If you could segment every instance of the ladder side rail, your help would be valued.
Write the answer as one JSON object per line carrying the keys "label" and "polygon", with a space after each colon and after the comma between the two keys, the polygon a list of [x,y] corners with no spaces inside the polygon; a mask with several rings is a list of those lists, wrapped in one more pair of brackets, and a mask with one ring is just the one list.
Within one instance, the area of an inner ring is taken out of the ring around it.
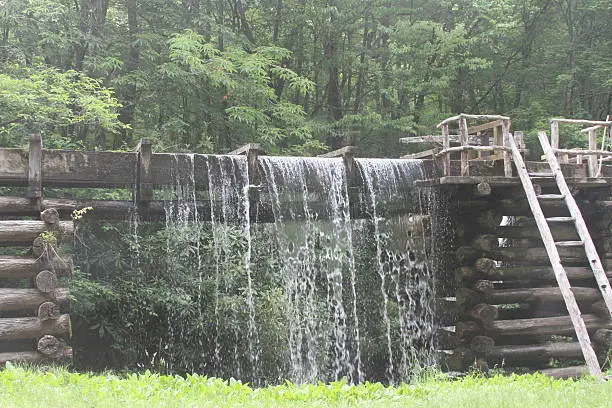
{"label": "ladder side rail", "polygon": [[579,342],[590,373],[600,379],[603,378],[597,357],[591,343],[586,326],[575,298],[571,290],[570,282],[562,265],[561,260],[550,229],[537,198],[534,188],[519,150],[513,138],[509,138],[508,142],[512,150],[512,156],[518,173],[527,197],[529,205],[531,209],[551,263],[558,285],[562,294]]}
{"label": "ladder side rail", "polygon": [[552,171],[556,176],[555,178],[560,192],[563,196],[571,216],[575,219],[575,224],[579,237],[583,241],[586,254],[590,265],[605,303],[612,318],[612,290],[604,269],[596,249],[581,212],[562,174],[560,166],[555,155],[551,153],[552,149],[544,132],[539,132],[539,138]]}

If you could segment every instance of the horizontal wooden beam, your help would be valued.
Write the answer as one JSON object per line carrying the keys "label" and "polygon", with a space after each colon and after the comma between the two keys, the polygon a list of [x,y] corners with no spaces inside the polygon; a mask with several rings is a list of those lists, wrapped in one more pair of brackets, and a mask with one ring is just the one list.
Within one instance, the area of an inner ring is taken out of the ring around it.
{"label": "horizontal wooden beam", "polygon": [[358,150],[359,149],[355,146],[346,146],[339,149],[322,154],[321,154],[316,157],[327,158],[336,158],[343,157],[349,155],[353,155],[357,154]]}
{"label": "horizontal wooden beam", "polygon": [[554,118],[550,120],[551,123],[576,124],[584,125],[589,126],[612,126],[612,121],[595,121],[591,120],[573,119],[558,118]]}
{"label": "horizontal wooden beam", "polygon": [[44,293],[36,289],[22,289],[0,288],[0,312],[23,310],[29,310],[33,313],[43,303],[51,301],[60,304],[70,302],[69,291],[65,288],[59,288],[52,292],[48,293]]}
{"label": "horizontal wooden beam", "polygon": [[0,221],[0,245],[7,245],[11,246],[22,245],[31,245],[35,238],[45,231],[53,231],[58,238],[68,235],[72,235],[74,231],[73,221],[60,221],[55,228],[50,228],[48,224],[43,221],[27,220],[19,220],[17,221]]}
{"label": "horizontal wooden beam", "polygon": [[34,278],[41,271],[46,269],[52,271],[59,276],[68,276],[72,274],[74,268],[72,258],[68,257],[60,258],[56,257],[48,261],[43,260],[30,257],[8,256],[0,256],[0,278]]}
{"label": "horizontal wooden beam", "polygon": [[63,314],[58,319],[42,321],[37,317],[17,318],[0,318],[0,341],[24,339],[35,339],[45,335],[68,338],[70,334],[70,316],[67,314]]}
{"label": "horizontal wooden beam", "polygon": [[21,351],[0,353],[0,364],[5,364],[8,362],[35,363],[46,362],[52,360],[71,359],[73,354],[72,348],[68,347],[64,347],[61,351],[54,355],[50,356],[37,351]]}
{"label": "horizontal wooden beam", "polygon": [[486,120],[494,121],[497,120],[509,120],[510,118],[506,116],[496,115],[481,115],[463,114],[464,113],[448,118],[439,123],[436,127],[441,127],[442,125],[447,124],[451,122],[457,121],[463,118],[465,119]]}

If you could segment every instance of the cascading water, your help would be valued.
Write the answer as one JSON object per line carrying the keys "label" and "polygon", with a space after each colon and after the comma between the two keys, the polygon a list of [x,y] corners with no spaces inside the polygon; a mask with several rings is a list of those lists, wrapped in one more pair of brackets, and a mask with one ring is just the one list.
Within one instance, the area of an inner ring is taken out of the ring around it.
{"label": "cascading water", "polygon": [[[244,244],[242,248],[242,271],[246,279],[245,305],[248,313],[247,334],[248,351],[247,356],[251,366],[251,379],[256,381],[258,373],[259,348],[253,296],[253,285],[251,273],[251,247],[249,185],[248,170],[246,156],[208,156],[207,161],[208,187],[211,209],[211,215],[215,260],[216,287],[215,314],[217,327],[220,326],[219,299],[218,295],[222,291],[227,293],[232,292],[232,287],[241,279],[234,279],[232,269],[235,264],[232,242],[236,237],[231,235],[237,233]],[[221,351],[222,345],[219,340],[219,335],[217,331],[215,341],[215,363],[219,366],[224,363],[221,358]],[[238,348],[234,346],[233,355],[234,372],[240,378],[241,369]],[[234,327],[233,334],[237,345],[243,334],[239,327]]]}
{"label": "cascading water", "polygon": [[[301,382],[335,379],[345,376],[352,380],[360,380],[361,374],[359,326],[355,307],[349,306],[351,316],[347,316],[347,304],[354,304],[355,271],[352,256],[352,242],[345,168],[342,159],[294,158],[260,157],[260,161],[273,214],[280,266],[279,271],[284,288],[287,305],[286,316],[289,327],[288,344],[291,365],[290,376],[293,380]],[[345,289],[344,275],[350,276],[353,289],[347,296]],[[352,335],[349,335],[348,323],[352,326]]]}
{"label": "cascading water", "polygon": [[[421,366],[427,366],[433,364],[435,344],[434,302],[435,294],[435,279],[433,268],[427,265],[426,247],[423,235],[425,228],[419,191],[415,186],[415,181],[423,179],[425,175],[422,161],[375,159],[356,159],[364,184],[364,206],[371,219],[376,250],[375,266],[379,279],[380,296],[382,300],[381,311],[385,334],[387,360],[386,373],[387,380],[393,383],[408,380],[413,372]],[[392,215],[397,207],[410,212],[400,217]]]}
{"label": "cascading water", "polygon": [[[147,345],[141,367],[155,367],[171,372],[198,372],[225,378],[234,377],[256,384],[275,383],[287,379],[297,382],[329,381],[346,377],[350,383],[367,380],[397,382],[410,379],[416,369],[434,363],[434,300],[436,270],[430,257],[428,232],[433,199],[414,183],[425,176],[421,161],[356,159],[361,181],[348,178],[344,159],[283,157],[260,157],[258,174],[249,179],[247,157],[177,154],[165,156],[171,182],[163,189],[157,190],[155,199],[164,201],[165,217],[159,222],[135,222],[132,241],[138,249],[133,269],[145,289],[152,281],[151,304],[138,309],[142,320],[155,329],[138,339]],[[360,208],[357,190],[348,187],[362,184]],[[253,178],[260,179],[261,186],[248,185]]]}

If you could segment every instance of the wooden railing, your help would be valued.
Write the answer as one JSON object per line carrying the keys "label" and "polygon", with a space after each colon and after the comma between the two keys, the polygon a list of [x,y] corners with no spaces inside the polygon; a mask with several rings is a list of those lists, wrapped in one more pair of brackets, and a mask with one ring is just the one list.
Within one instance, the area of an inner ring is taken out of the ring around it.
{"label": "wooden railing", "polygon": [[[600,176],[600,171],[602,162],[612,160],[612,151],[605,149],[606,135],[610,136],[610,132],[612,125],[612,121],[597,121],[557,118],[551,119],[551,138],[550,143],[552,148],[552,152],[557,156],[560,163],[569,163],[573,159],[577,164],[582,164],[585,156],[587,156],[588,170],[589,177],[596,178]],[[578,148],[570,149],[565,149],[559,148],[560,138],[560,124],[573,124],[587,126],[587,128],[581,130],[581,133],[586,133],[588,136],[588,149],[582,149]],[[603,138],[604,144],[601,149],[597,149],[597,130],[603,130]],[[575,156],[574,160],[571,156]]]}
{"label": "wooden railing", "polygon": [[[442,129],[442,150],[434,156],[441,158],[444,176],[451,176],[451,154],[459,152],[461,156],[461,176],[470,176],[470,170],[469,164],[471,152],[477,152],[479,158],[482,158],[482,153],[489,152],[500,152],[502,158],[504,162],[504,177],[512,177],[512,164],[508,139],[510,136],[510,118],[505,116],[495,115],[475,115],[461,114],[442,121],[437,127]],[[487,142],[483,145],[471,145],[469,137],[471,132],[477,133],[489,130],[493,128],[493,144]],[[451,139],[449,129],[449,124],[457,121],[459,130],[459,138],[460,146],[452,147],[450,146]],[[469,128],[468,125],[468,119],[473,120],[487,120],[491,122]],[[491,160],[499,158],[494,156],[486,158]]]}

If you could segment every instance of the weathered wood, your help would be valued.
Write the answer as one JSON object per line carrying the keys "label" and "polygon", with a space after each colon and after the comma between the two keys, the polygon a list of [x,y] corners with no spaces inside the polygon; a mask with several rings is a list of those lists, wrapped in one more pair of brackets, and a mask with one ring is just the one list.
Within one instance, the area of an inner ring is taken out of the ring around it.
{"label": "weathered wood", "polygon": [[[560,194],[565,195],[565,200],[571,215],[575,220],[575,225],[581,240],[584,244],[584,249],[587,255],[589,263],[599,287],[600,291],[608,309],[611,318],[612,316],[612,289],[596,249],[580,210],[576,203],[566,182],[562,176],[555,177]],[[557,175],[562,175],[561,169],[554,155],[550,153],[551,147],[545,133],[539,132],[539,138],[551,169]],[[569,307],[570,315],[574,312]]]}
{"label": "weathered wood", "polygon": [[582,357],[582,350],[578,342],[554,342],[545,344],[531,345],[512,345],[492,347],[487,356],[488,361],[494,363],[503,363],[506,365],[515,366],[526,365],[532,367],[537,364],[547,363],[552,359],[574,359]]}
{"label": "weathered wood", "polygon": [[472,321],[461,321],[456,323],[455,328],[455,334],[458,338],[463,339],[471,338],[475,336],[483,333],[483,329],[481,325],[476,322]]}
{"label": "weathered wood", "polygon": [[470,246],[463,246],[458,248],[455,252],[455,257],[457,261],[460,265],[467,265],[474,261],[482,255],[482,251],[476,249]]}
{"label": "weathered wood", "polygon": [[32,255],[38,258],[41,257],[48,251],[49,245],[45,240],[43,237],[39,236],[34,239],[32,246]]}
{"label": "weathered wood", "polygon": [[478,214],[474,221],[475,221],[477,225],[482,227],[487,228],[493,229],[498,227],[503,219],[503,215],[497,211],[493,210],[486,210]]}
{"label": "weathered wood", "polygon": [[29,257],[7,256],[0,256],[0,278],[34,278],[41,270],[45,269],[53,271],[59,276],[68,276],[72,274],[74,266],[72,258],[68,257],[59,258],[54,256],[51,260],[40,259],[36,259]]}
{"label": "weathered wood", "polygon": [[599,345],[602,347],[608,347],[608,348],[612,347],[612,330],[608,329],[600,329],[595,332],[595,333],[593,337],[594,341]]}
{"label": "weathered wood", "polygon": [[572,119],[558,118],[554,118],[549,120],[551,121],[549,122],[554,123],[575,124],[579,124],[587,126],[611,126],[612,122],[610,121],[596,121],[592,120]]}
{"label": "weathered wood", "polygon": [[355,146],[344,146],[344,147],[322,154],[321,154],[316,157],[327,158],[335,158],[342,157],[348,154],[353,155],[357,154],[358,150],[359,149]]}
{"label": "weathered wood", "polygon": [[45,362],[53,359],[58,360],[68,359],[72,359],[72,348],[68,347],[65,347],[56,354],[52,356],[46,355],[37,351],[28,351],[12,352],[0,353],[0,365],[5,364],[10,361],[11,362],[23,362],[32,363]]}
{"label": "weathered wood", "polygon": [[23,310],[29,310],[33,312],[42,304],[46,302],[54,302],[58,304],[64,304],[69,302],[70,300],[69,292],[67,288],[59,288],[50,293],[43,293],[36,289],[28,289],[0,288],[0,312]]}
{"label": "weathered wood", "polygon": [[[512,145],[518,149],[515,142],[510,133],[510,119],[504,119],[502,123],[502,128],[503,146],[507,148],[511,148],[510,141],[512,139]],[[504,176],[509,178],[513,176],[511,152],[507,150],[503,150],[504,170]],[[520,156],[520,150],[519,153]]]}
{"label": "weathered wood", "polygon": [[489,292],[495,289],[494,283],[492,281],[486,280],[478,280],[473,284],[472,288],[474,291],[484,293]]}
{"label": "weathered wood", "polygon": [[[586,149],[552,149],[553,154],[554,153],[569,154],[573,154],[585,156],[609,155],[611,152],[606,150]],[[590,175],[595,173],[589,173],[589,177],[595,177]],[[595,160],[597,160],[595,156]]]}
{"label": "weathered wood", "polygon": [[61,314],[59,305],[53,302],[48,301],[41,304],[38,308],[37,317],[41,320],[53,320],[58,318]]}
{"label": "weathered wood", "polygon": [[[509,320],[496,320],[489,326],[485,327],[485,334],[491,337],[495,338],[499,336],[520,336],[524,335],[528,336],[537,335],[571,335],[575,333],[571,318],[568,316],[561,316],[557,317],[549,317]],[[585,326],[585,330],[589,330],[608,329],[612,328],[612,321],[609,319],[603,319],[593,315],[587,314],[582,316]]]}
{"label": "weathered wood", "polygon": [[53,227],[59,224],[60,220],[59,214],[56,208],[48,208],[46,209],[40,213],[40,217],[42,221],[43,221],[51,227]]}
{"label": "weathered wood", "polygon": [[[503,261],[522,263],[543,264],[550,264],[550,260],[546,251],[544,248],[519,248],[506,247],[495,250],[485,252],[486,257]],[[559,256],[563,259],[565,264],[585,264],[587,259],[582,248],[570,247],[559,247],[558,250]]]}
{"label": "weathered wood", "polygon": [[[49,230],[48,226],[44,221],[24,220],[17,221],[0,221],[0,245],[8,245],[12,246],[27,245],[31,243],[42,233]],[[56,236],[60,237],[73,234],[74,228],[72,221],[60,221],[52,231]]]}
{"label": "weathered wood", "polygon": [[499,240],[496,235],[488,234],[484,234],[476,237],[472,242],[472,246],[477,249],[489,251],[494,250],[499,248]]}
{"label": "weathered wood", "polygon": [[38,341],[37,346],[37,350],[41,353],[48,356],[54,356],[58,354],[62,350],[63,346],[62,342],[57,338],[53,336],[49,335],[43,335]]}
{"label": "weathered wood", "polygon": [[[544,302],[563,302],[563,297],[558,287],[545,287],[541,288],[527,288],[505,289],[498,289],[491,291],[487,291],[483,292],[482,301],[494,305],[506,304]],[[593,302],[601,298],[597,289],[588,287],[572,287],[571,290],[576,300],[583,302]]]}
{"label": "weathered wood", "polygon": [[595,302],[590,306],[590,313],[591,313],[603,318],[608,318],[609,316],[609,312],[603,300],[599,300]]}
{"label": "weathered wood", "polygon": [[466,347],[458,347],[452,351],[452,354],[446,355],[442,362],[442,366],[446,368],[450,371],[464,371],[474,362],[475,358],[474,352],[470,349]]}
{"label": "weathered wood", "polygon": [[138,155],[138,165],[136,177],[137,178],[136,183],[137,187],[136,194],[136,201],[140,204],[145,204],[153,199],[153,185],[151,177],[152,144],[148,139],[144,138],[140,140],[140,141],[137,147]]}
{"label": "weathered wood", "polygon": [[488,354],[495,348],[495,343],[493,339],[487,336],[476,336],[471,339],[470,344],[470,349],[476,353],[483,354]]}
{"label": "weathered wood", "polygon": [[[530,265],[518,266],[498,266],[495,260],[484,258],[479,258],[474,265],[474,272],[462,271],[456,271],[468,274],[466,277],[473,276],[479,273],[491,280],[522,280],[545,281],[555,281],[554,270],[549,266],[534,266]],[[592,272],[589,267],[565,267],[566,273],[570,280],[585,280],[594,279]],[[612,269],[606,274],[612,278]]]}
{"label": "weathered wood", "polygon": [[490,184],[486,182],[479,182],[473,189],[473,195],[477,197],[482,197],[491,195],[492,191],[492,188]]}
{"label": "weathered wood", "polygon": [[469,119],[484,120],[494,121],[495,120],[506,120],[510,119],[506,116],[496,115],[483,115],[463,114],[464,113],[448,118],[444,120],[437,125],[438,128],[442,127],[442,125],[459,120],[461,118]]}
{"label": "weathered wood", "polygon": [[484,325],[488,325],[498,318],[499,315],[497,307],[484,303],[480,303],[475,306],[470,310],[469,315],[472,318],[484,324]]}
{"label": "weathered wood", "polygon": [[46,334],[58,337],[68,337],[70,334],[70,318],[68,314],[63,314],[58,319],[43,321],[36,317],[28,318],[4,318],[0,319],[0,340],[30,339],[34,339]]}
{"label": "weathered wood", "polygon": [[[597,161],[597,155],[589,155],[588,161],[589,177],[596,177],[598,172]],[[588,150],[593,151],[597,150],[597,137],[596,132],[597,131],[593,130],[588,133]],[[607,155],[611,153],[603,153]]]}
{"label": "weathered wood", "polygon": [[57,278],[56,274],[48,270],[43,270],[36,275],[35,281],[35,285],[38,290],[44,293],[51,293],[56,289],[57,285]]}
{"label": "weathered wood", "polygon": [[540,370],[541,373],[550,376],[554,378],[562,379],[575,378],[580,378],[585,376],[589,374],[589,370],[587,366],[572,366],[574,367],[554,368]]}
{"label": "weathered wood", "polygon": [[39,199],[42,195],[42,139],[40,134],[32,134],[29,138],[28,170],[28,182],[27,197],[31,199]]}
{"label": "weathered wood", "polygon": [[559,122],[557,121],[551,121],[551,141],[550,143],[553,149],[558,149],[559,147]]}
{"label": "weathered wood", "polygon": [[[443,154],[442,158],[443,176],[451,176],[451,160],[450,153],[448,153],[444,155]],[[441,124],[443,136],[443,150],[450,149],[450,142],[449,127],[447,123]]]}

